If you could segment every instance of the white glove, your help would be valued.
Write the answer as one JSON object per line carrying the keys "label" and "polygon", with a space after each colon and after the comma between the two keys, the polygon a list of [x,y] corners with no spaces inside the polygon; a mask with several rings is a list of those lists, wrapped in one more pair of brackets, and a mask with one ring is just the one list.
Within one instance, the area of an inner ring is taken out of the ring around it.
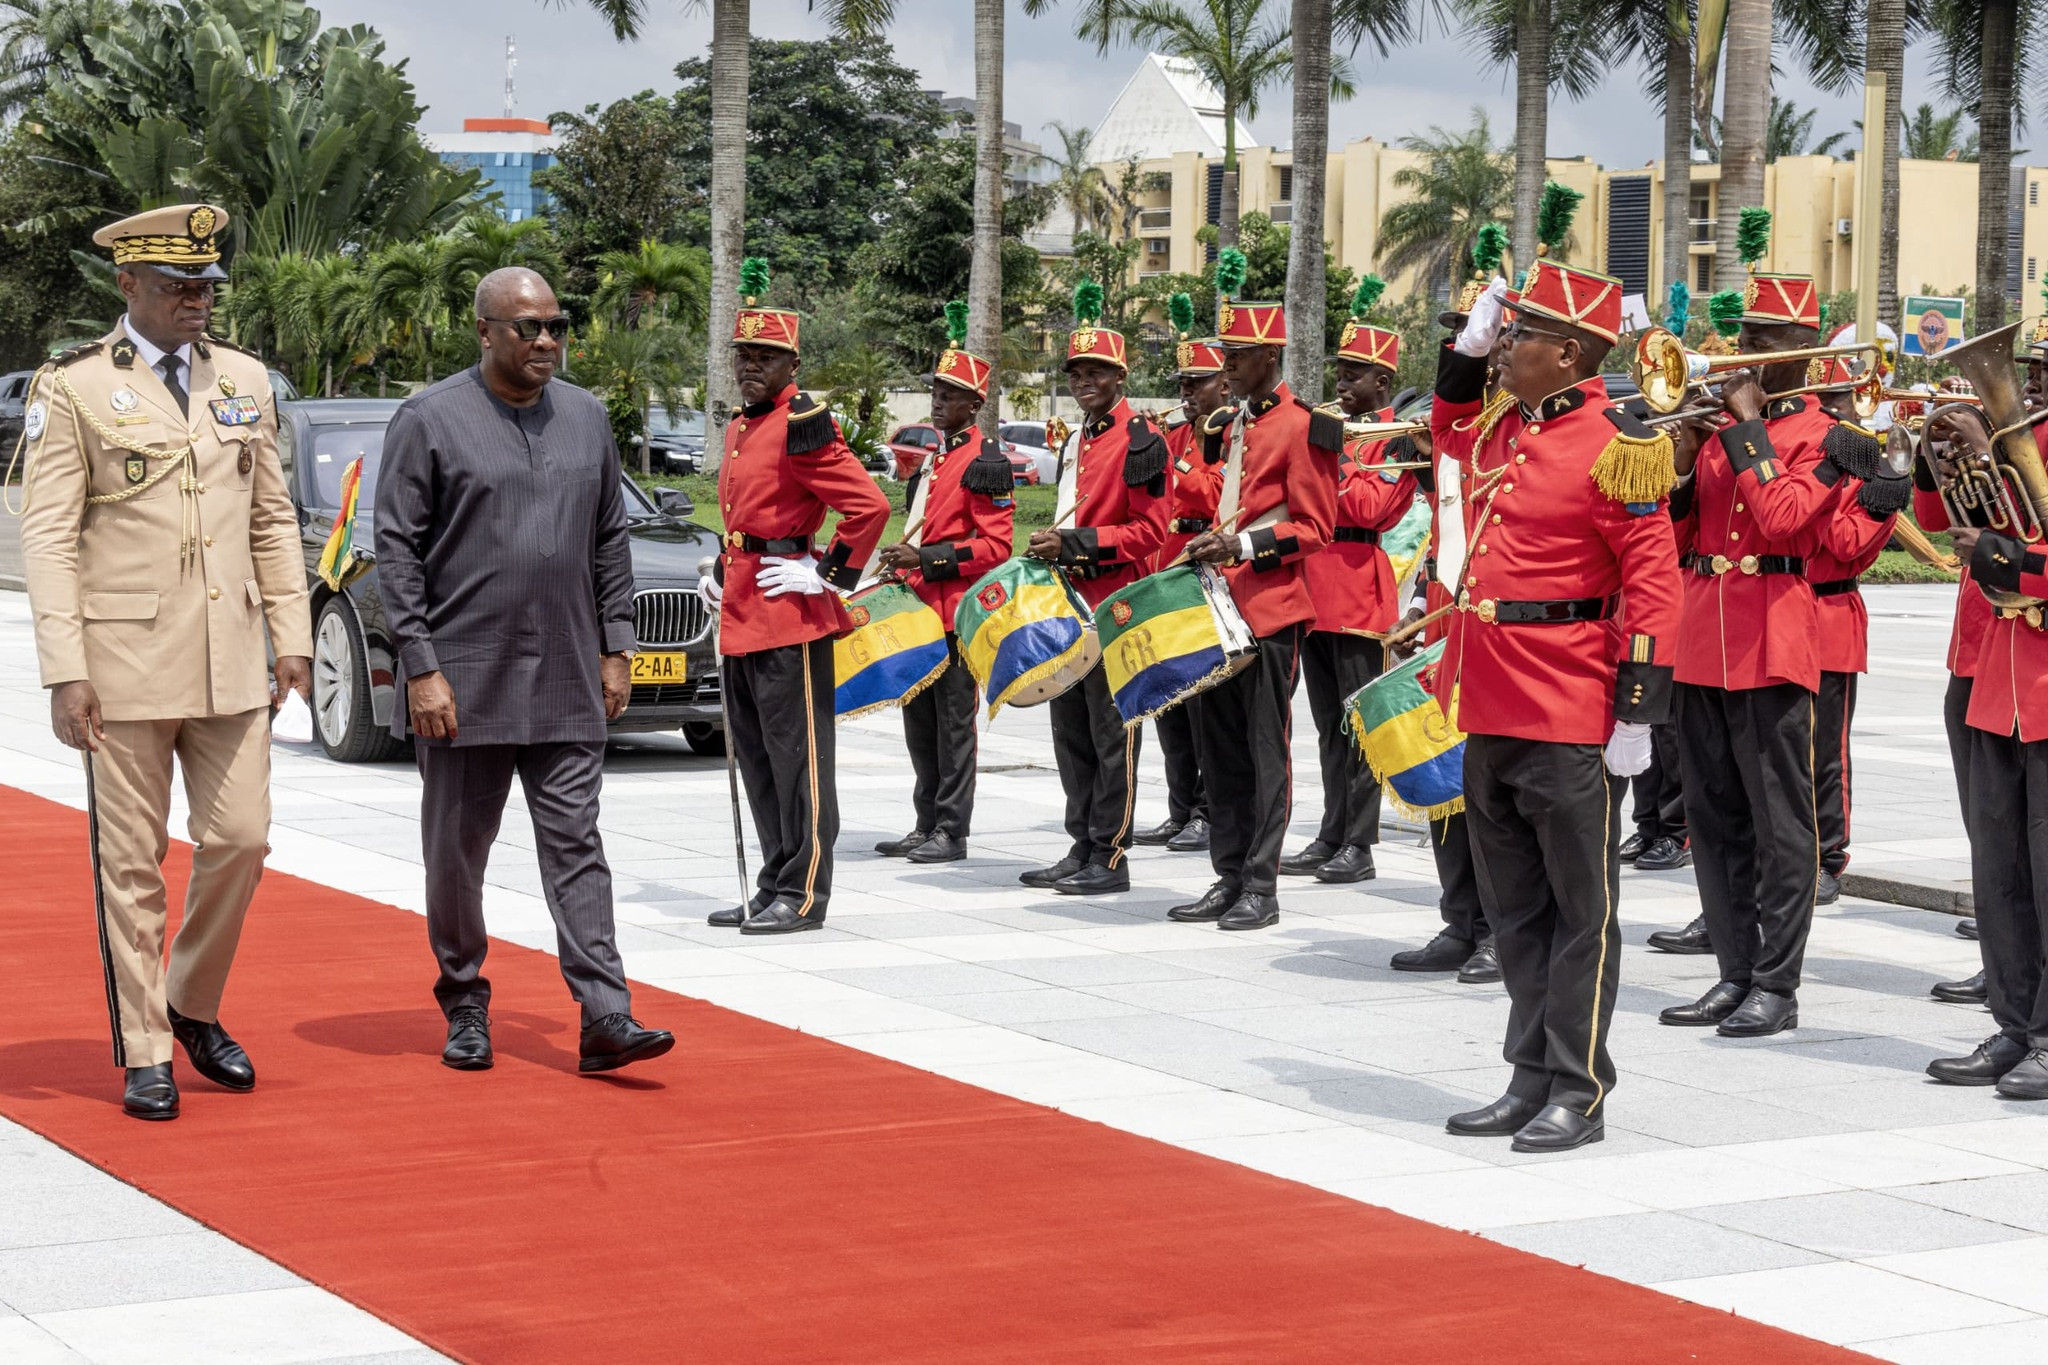
{"label": "white glove", "polygon": [[1454,348],[1459,354],[1476,358],[1485,358],[1491,353],[1501,329],[1507,284],[1504,278],[1496,277],[1474,303],[1463,328],[1454,342]]}
{"label": "white glove", "polygon": [[1247,532],[1238,534],[1237,542],[1240,562],[1249,563],[1256,557],[1251,534]]}
{"label": "white glove", "polygon": [[1650,726],[1622,721],[1617,721],[1613,732],[1605,748],[1604,761],[1609,771],[1617,776],[1632,777],[1641,773],[1649,767],[1652,756],[1652,730]]}
{"label": "white glove", "polygon": [[696,587],[696,592],[702,602],[715,614],[719,609],[723,594],[722,586],[717,580],[715,573],[707,572],[700,575]]}
{"label": "white glove", "polygon": [[800,558],[764,556],[755,580],[763,590],[763,597],[773,598],[792,592],[807,595],[824,593],[828,587],[819,573],[815,557],[807,555]]}

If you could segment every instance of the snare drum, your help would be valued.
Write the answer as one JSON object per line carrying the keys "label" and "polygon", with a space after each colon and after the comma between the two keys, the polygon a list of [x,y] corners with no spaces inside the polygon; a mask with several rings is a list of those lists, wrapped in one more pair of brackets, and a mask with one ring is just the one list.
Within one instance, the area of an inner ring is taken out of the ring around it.
{"label": "snare drum", "polygon": [[1222,574],[1210,565],[1187,565],[1166,569],[1141,579],[1106,600],[1096,609],[1096,620],[1111,697],[1127,725],[1134,725],[1232,677],[1254,659],[1256,641],[1237,609]]}
{"label": "snare drum", "polygon": [[1078,683],[1100,660],[1100,647],[1087,606],[1055,567],[1041,560],[1021,557],[1003,562],[978,581],[960,601],[954,618],[962,656],[986,696],[991,719],[1005,705],[1023,707],[1046,702]]}
{"label": "snare drum", "polygon": [[879,583],[853,594],[846,603],[855,628],[833,642],[835,674],[835,717],[841,721],[902,705],[931,685],[948,667],[948,649],[943,625],[937,612],[902,583]]}

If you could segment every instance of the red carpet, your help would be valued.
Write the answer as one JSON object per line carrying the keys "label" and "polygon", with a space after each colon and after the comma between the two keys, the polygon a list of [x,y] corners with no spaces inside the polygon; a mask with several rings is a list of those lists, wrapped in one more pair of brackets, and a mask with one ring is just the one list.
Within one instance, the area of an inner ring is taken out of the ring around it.
{"label": "red carpet", "polygon": [[263,883],[224,1014],[259,1066],[259,1090],[236,1097],[200,1082],[180,1060],[185,1116],[157,1126],[122,1117],[103,1011],[81,813],[0,787],[0,821],[17,849],[0,933],[10,1006],[0,1017],[0,1112],[455,1357],[488,1365],[644,1362],[1470,1362],[1850,1362],[1866,1358],[1497,1245],[966,1086],[689,999],[641,987],[637,1012],[680,1033],[679,1051],[611,1083],[575,1076],[574,1013],[552,958],[510,945],[494,946],[498,1068],[476,1075],[444,1070],[422,921],[410,913],[276,874]]}

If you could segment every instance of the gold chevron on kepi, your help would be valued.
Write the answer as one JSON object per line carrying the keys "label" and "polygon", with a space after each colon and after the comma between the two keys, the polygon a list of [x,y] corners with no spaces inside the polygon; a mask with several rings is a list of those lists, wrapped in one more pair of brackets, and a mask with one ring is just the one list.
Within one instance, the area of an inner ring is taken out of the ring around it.
{"label": "gold chevron on kepi", "polygon": [[93,235],[94,243],[111,251],[116,267],[148,266],[170,276],[192,280],[225,280],[228,274],[219,264],[221,253],[217,239],[230,220],[227,211],[211,204],[178,204],[149,210],[98,229]]}

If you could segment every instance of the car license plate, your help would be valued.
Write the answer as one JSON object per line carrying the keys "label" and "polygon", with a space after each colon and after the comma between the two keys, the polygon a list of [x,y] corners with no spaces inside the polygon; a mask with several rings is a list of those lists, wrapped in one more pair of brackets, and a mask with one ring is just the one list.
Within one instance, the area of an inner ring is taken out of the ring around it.
{"label": "car license plate", "polygon": [[680,652],[641,652],[634,655],[630,662],[630,681],[634,684],[651,684],[680,683],[686,680],[686,655]]}

